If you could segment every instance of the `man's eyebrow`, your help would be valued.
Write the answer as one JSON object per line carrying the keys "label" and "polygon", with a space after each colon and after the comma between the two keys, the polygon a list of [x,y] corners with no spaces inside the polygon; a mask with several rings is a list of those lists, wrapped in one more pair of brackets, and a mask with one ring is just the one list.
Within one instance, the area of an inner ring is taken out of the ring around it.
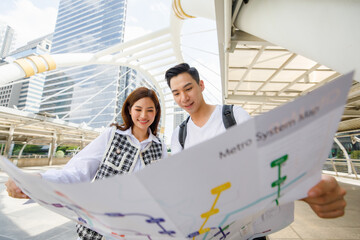
{"label": "man's eyebrow", "polygon": [[[188,82],[190,83],[185,84],[182,88],[185,88],[193,84],[194,83]],[[173,92],[172,93],[179,91],[176,89],[171,91]]]}
{"label": "man's eyebrow", "polygon": [[186,84],[182,87],[184,88],[189,87],[187,86],[194,84],[190,82]]}

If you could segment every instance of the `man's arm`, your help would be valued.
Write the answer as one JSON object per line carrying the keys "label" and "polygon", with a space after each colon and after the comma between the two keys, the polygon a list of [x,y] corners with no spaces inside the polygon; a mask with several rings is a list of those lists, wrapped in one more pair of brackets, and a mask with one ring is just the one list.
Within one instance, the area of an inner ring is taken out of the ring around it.
{"label": "man's arm", "polygon": [[317,215],[322,218],[334,218],[343,216],[345,212],[346,202],[344,198],[345,194],[346,194],[346,190],[340,186],[335,178],[331,176],[326,175],[322,175],[322,180],[316,185],[308,191],[308,197],[301,199],[310,205],[310,206]]}

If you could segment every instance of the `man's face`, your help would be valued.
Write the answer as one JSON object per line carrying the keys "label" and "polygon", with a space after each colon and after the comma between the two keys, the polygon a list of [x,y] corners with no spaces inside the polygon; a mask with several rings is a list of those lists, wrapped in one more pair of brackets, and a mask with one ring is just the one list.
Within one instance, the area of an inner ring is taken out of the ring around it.
{"label": "man's face", "polygon": [[198,110],[200,106],[203,101],[202,91],[204,90],[204,84],[201,79],[198,85],[195,80],[191,76],[190,74],[186,73],[182,73],[172,78],[171,77],[170,86],[175,101],[179,106],[190,114],[194,113]]}

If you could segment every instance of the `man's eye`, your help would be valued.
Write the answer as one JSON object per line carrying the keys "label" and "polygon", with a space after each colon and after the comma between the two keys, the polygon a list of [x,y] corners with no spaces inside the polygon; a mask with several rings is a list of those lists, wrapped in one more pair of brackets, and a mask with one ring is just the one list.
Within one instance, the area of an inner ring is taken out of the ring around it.
{"label": "man's eye", "polygon": [[188,91],[189,91],[193,88],[189,88],[187,89],[185,90]]}
{"label": "man's eye", "polygon": [[179,93],[175,93],[172,95],[177,96],[179,95]]}

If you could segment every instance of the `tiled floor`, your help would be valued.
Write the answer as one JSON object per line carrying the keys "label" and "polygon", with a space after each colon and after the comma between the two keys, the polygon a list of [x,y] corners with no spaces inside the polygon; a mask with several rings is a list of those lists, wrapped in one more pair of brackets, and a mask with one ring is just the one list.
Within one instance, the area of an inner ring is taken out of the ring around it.
{"label": "tiled floor", "polygon": [[[7,179],[6,173],[0,172],[0,240],[6,240],[11,239],[16,240],[25,239],[48,240],[75,240],[77,236],[75,228],[75,223],[36,204],[23,205],[24,200],[10,199],[7,195],[4,184]],[[321,219],[315,215],[305,202],[297,201],[295,205],[295,221],[288,227],[280,231],[269,236],[270,240],[346,240],[351,240],[360,239],[360,180],[352,180],[351,183],[358,183],[354,184],[345,183],[339,180],[340,184],[346,188],[348,192],[346,196],[348,204],[345,216],[337,219]],[[42,171],[48,168],[38,168],[34,167],[26,169],[29,171]]]}
{"label": "tiled floor", "polygon": [[[24,205],[23,203],[27,200],[17,199],[12,199],[8,197],[4,184],[7,180],[7,175],[0,171],[0,240],[6,240],[10,239],[15,240],[31,239],[42,240],[75,240],[77,236],[75,228],[75,223],[36,204],[30,204]],[[50,167],[43,168],[33,167],[26,170],[30,172],[36,172],[43,171]]]}

